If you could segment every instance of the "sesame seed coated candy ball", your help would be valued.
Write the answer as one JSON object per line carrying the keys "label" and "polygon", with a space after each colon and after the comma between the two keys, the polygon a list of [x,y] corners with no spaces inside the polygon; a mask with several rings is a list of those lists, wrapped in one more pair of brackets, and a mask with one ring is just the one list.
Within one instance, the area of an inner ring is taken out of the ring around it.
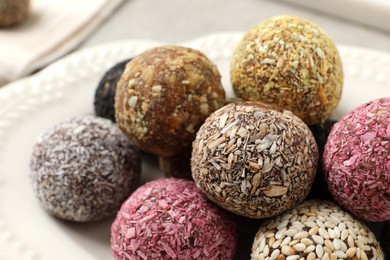
{"label": "sesame seed coated candy ball", "polygon": [[357,217],[367,221],[375,222],[380,221],[390,220],[390,102],[390,98],[381,98],[361,105],[340,119],[333,127],[326,143],[323,158],[325,175],[328,183],[329,188],[333,196],[338,203]]}
{"label": "sesame seed coated candy ball", "polygon": [[220,209],[206,200],[192,181],[182,179],[164,178],[149,182],[137,189],[123,204],[111,228],[111,245],[113,254],[116,259],[218,259],[224,260],[233,259],[237,242],[235,226]]}
{"label": "sesame seed coated candy ball", "polygon": [[170,157],[175,155],[190,146],[199,127],[210,113],[223,106],[225,99],[225,93],[221,83],[221,78],[216,66],[201,52],[188,48],[177,46],[161,46],[147,51],[134,58],[127,66],[117,86],[115,105],[117,123],[130,140],[142,150],[164,157]]}
{"label": "sesame seed coated candy ball", "polygon": [[338,104],[341,96],[343,84],[343,74],[341,61],[337,48],[329,36],[319,27],[303,19],[292,16],[277,16],[261,23],[248,31],[234,52],[231,67],[231,77],[233,88],[237,96],[245,100],[260,101],[291,111],[309,125],[321,122],[330,116]]}
{"label": "sesame seed coated candy ball", "polygon": [[94,221],[116,213],[122,203],[136,187],[140,176],[140,157],[117,126],[107,119],[91,116],[81,116],[63,121],[55,125],[40,136],[34,146],[30,164],[31,171],[30,175],[34,192],[43,208],[53,215],[63,219],[81,222]]}
{"label": "sesame seed coated candy ball", "polygon": [[116,64],[108,70],[105,73],[101,79],[95,91],[94,100],[94,106],[95,114],[98,116],[109,119],[114,122],[116,122],[115,115],[115,99],[116,87],[117,83],[121,77],[126,65],[131,59],[127,59]]}
{"label": "sesame seed coated candy ball", "polygon": [[254,218],[268,218],[279,214],[294,207],[308,195],[315,176],[318,157],[318,149],[314,138],[306,124],[300,119],[287,110],[276,110],[267,105],[257,102],[245,102],[241,103],[230,104],[212,113],[199,130],[193,145],[191,163],[192,175],[196,184],[207,197],[220,206],[236,214]]}
{"label": "sesame seed coated candy ball", "polygon": [[304,202],[291,211],[266,221],[260,228],[253,242],[252,249],[251,259],[282,259],[306,259],[310,260],[321,259],[370,259],[383,260],[384,258],[381,248],[373,233],[361,222],[343,210],[335,204],[327,201],[317,200],[310,200]]}

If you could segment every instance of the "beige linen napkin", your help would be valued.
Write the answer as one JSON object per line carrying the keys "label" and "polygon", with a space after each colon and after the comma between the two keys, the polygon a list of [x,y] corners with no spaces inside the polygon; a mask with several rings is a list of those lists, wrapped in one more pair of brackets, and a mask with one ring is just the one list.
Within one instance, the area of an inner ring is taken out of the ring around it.
{"label": "beige linen napkin", "polygon": [[28,19],[15,27],[5,28],[0,28],[0,86],[8,82],[24,76],[46,65],[68,52],[79,44],[106,18],[124,1],[122,0],[31,0],[31,9]]}

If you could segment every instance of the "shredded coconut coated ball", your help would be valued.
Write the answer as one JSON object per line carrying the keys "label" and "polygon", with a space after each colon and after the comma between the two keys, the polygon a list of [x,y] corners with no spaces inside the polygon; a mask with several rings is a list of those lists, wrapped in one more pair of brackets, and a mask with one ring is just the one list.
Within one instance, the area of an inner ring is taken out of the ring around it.
{"label": "shredded coconut coated ball", "polygon": [[203,197],[193,182],[181,179],[170,178],[154,180],[140,187],[125,201],[112,226],[111,233],[111,241],[112,251],[115,259],[211,259],[219,259],[224,260],[233,259],[237,242],[235,226],[222,211]]}
{"label": "shredded coconut coated ball", "polygon": [[98,220],[116,213],[123,202],[135,188],[140,176],[140,157],[123,133],[110,120],[92,116],[80,116],[62,122],[54,126],[41,135],[34,146],[30,164],[31,171],[30,176],[34,191],[42,207],[51,214],[62,219],[84,222]]}
{"label": "shredded coconut coated ball", "polygon": [[237,96],[245,100],[258,101],[264,102],[280,108],[286,109],[291,111],[309,125],[322,122],[330,116],[337,106],[341,96],[343,84],[343,73],[341,61],[337,48],[330,37],[318,26],[306,20],[293,16],[277,16],[262,22],[247,32],[233,54],[231,69],[231,76],[233,88]]}
{"label": "shredded coconut coated ball", "polygon": [[390,105],[390,98],[381,98],[364,104],[358,107],[342,118],[334,125],[326,143],[323,160],[326,177],[328,184],[333,196],[340,205],[361,219],[368,221],[381,221],[390,220]]}

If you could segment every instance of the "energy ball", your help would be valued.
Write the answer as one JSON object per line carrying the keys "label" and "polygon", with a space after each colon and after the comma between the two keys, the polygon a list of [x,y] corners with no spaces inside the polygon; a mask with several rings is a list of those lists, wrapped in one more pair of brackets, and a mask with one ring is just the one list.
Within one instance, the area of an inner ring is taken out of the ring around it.
{"label": "energy ball", "polygon": [[136,57],[128,64],[118,84],[115,103],[116,119],[119,126],[132,142],[142,150],[164,157],[170,157],[175,155],[190,146],[195,137],[197,130],[210,113],[223,106],[225,101],[225,93],[221,83],[221,77],[215,65],[201,52],[188,48],[177,46],[161,46],[147,51]]}
{"label": "energy ball", "polygon": [[384,224],[382,231],[381,241],[381,245],[382,247],[386,258],[384,259],[389,259],[390,257],[390,221],[386,221]]}
{"label": "energy ball", "polygon": [[95,221],[114,214],[118,211],[122,203],[136,187],[140,176],[140,157],[123,133],[110,120],[92,116],[81,116],[63,121],[55,125],[40,136],[34,146],[30,164],[31,171],[30,176],[34,192],[43,208],[58,218],[80,222]]}
{"label": "energy ball", "polygon": [[98,116],[109,119],[114,122],[116,122],[115,115],[115,100],[116,86],[124,70],[126,65],[131,59],[127,59],[116,64],[107,71],[102,78],[99,83],[96,89],[94,99],[94,106],[95,114]]}
{"label": "energy ball", "polygon": [[21,22],[26,19],[29,13],[30,9],[30,0],[0,0],[0,27],[5,27],[12,26]]}
{"label": "energy ball", "polygon": [[310,22],[294,16],[278,16],[264,21],[247,32],[234,52],[231,67],[231,75],[232,85],[236,95],[246,100],[261,101],[291,111],[309,125],[322,122],[330,116],[338,104],[341,96],[343,85],[343,73],[341,61],[337,48],[329,36],[319,27]]}
{"label": "energy ball", "polygon": [[317,200],[310,200],[304,202],[291,211],[272,219],[268,220],[261,226],[253,242],[252,249],[251,259],[295,259],[305,259],[309,260],[320,259],[370,259],[383,260],[384,258],[381,248],[373,233],[361,222],[342,210],[337,205],[327,201]]}
{"label": "energy ball", "polygon": [[308,195],[316,173],[318,154],[318,149],[314,138],[306,124],[288,110],[277,110],[265,104],[258,102],[244,102],[242,103],[230,104],[214,112],[200,128],[194,141],[191,162],[192,175],[197,186],[209,199],[227,210],[236,214],[252,218],[268,218],[284,212],[294,207]]}
{"label": "energy ball", "polygon": [[380,221],[390,220],[390,108],[390,98],[381,98],[366,103],[359,106],[339,120],[333,127],[326,143],[323,158],[325,175],[328,183],[329,188],[333,196],[338,203],[357,217],[367,221],[375,222]]}
{"label": "energy ball", "polygon": [[328,188],[323,169],[323,160],[322,162],[324,148],[328,137],[332,127],[337,121],[328,119],[321,123],[309,126],[309,130],[310,129],[317,143],[319,152],[319,156],[317,172],[315,179],[310,192],[307,199],[315,199],[334,200]]}
{"label": "energy ball", "polygon": [[165,176],[170,177],[181,178],[185,179],[192,180],[190,160],[191,160],[191,157],[192,147],[189,147],[179,154],[171,157],[159,157],[159,167],[162,172],[163,172]]}
{"label": "energy ball", "polygon": [[172,178],[164,178],[149,182],[137,189],[123,204],[111,228],[111,247],[115,259],[233,259],[237,242],[235,226],[223,211],[206,200],[192,181]]}

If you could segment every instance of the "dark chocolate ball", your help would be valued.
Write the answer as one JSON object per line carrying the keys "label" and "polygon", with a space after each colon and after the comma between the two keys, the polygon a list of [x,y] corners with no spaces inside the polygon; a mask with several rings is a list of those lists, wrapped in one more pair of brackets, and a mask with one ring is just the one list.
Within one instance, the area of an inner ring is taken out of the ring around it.
{"label": "dark chocolate ball", "polygon": [[108,70],[100,80],[95,92],[94,101],[94,109],[97,116],[109,119],[114,122],[116,122],[115,115],[115,110],[114,106],[116,89],[116,85],[120,78],[124,70],[126,65],[132,59],[127,59],[116,64]]}

